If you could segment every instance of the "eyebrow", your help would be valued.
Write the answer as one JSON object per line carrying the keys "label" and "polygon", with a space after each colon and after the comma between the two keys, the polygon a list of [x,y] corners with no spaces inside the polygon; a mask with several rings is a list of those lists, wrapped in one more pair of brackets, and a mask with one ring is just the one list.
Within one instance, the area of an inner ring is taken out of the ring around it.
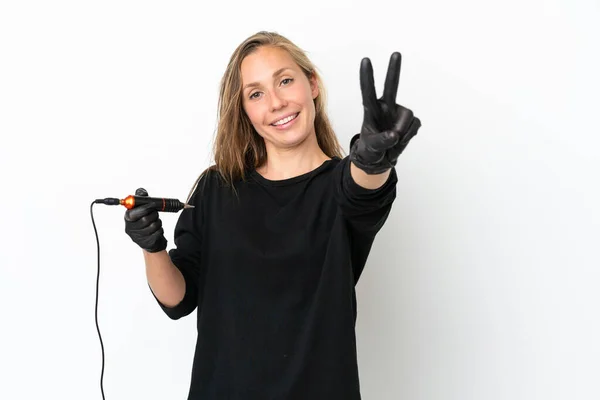
{"label": "eyebrow", "polygon": [[[260,86],[260,83],[258,82],[254,82],[244,85],[244,87],[242,89],[242,91],[246,90],[247,88],[252,87]],[[272,76],[274,78],[279,75],[284,71],[287,69],[291,69],[290,70],[292,69],[288,67],[284,67],[275,71]]]}

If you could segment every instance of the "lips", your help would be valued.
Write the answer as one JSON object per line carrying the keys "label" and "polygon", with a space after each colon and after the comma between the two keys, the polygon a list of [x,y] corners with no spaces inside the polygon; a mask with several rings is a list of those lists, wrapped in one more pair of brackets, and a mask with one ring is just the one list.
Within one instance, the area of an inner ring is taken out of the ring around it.
{"label": "lips", "polygon": [[[270,124],[271,126],[275,126],[276,127],[285,125],[292,121],[296,119],[299,114],[299,112],[295,112],[297,113],[291,113],[280,118],[279,118]],[[291,116],[296,116],[289,121],[283,124],[277,125],[274,124],[278,122],[279,121],[281,121]]]}

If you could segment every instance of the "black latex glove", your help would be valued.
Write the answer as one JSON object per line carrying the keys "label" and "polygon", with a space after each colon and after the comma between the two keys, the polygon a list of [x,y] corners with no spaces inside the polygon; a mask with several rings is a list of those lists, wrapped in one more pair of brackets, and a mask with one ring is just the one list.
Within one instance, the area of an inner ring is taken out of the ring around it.
{"label": "black latex glove", "polygon": [[412,111],[396,103],[396,98],[401,66],[401,54],[395,51],[391,56],[387,73],[383,96],[377,100],[374,83],[372,66],[369,58],[363,58],[360,68],[360,80],[364,111],[364,117],[361,132],[351,139],[350,160],[359,168],[368,174],[380,174],[395,166],[398,157],[408,144],[411,138],[416,135],[421,125],[420,120],[414,116]]}
{"label": "black latex glove", "polygon": [[[145,250],[152,253],[161,251],[166,249],[167,243],[162,226],[162,222],[157,211],[152,204],[143,205],[135,207],[125,212],[125,231],[135,243]],[[139,187],[134,194],[138,196],[148,196],[147,190]]]}

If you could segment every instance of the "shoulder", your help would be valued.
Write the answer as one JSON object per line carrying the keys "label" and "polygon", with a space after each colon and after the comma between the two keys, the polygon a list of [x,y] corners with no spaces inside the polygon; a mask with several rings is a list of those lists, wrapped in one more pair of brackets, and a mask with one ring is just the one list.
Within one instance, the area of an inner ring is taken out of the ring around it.
{"label": "shoulder", "polygon": [[218,179],[219,173],[214,165],[205,169],[198,177],[194,183],[190,192],[188,196],[188,203],[194,205],[199,204],[204,197],[215,187],[215,180]]}
{"label": "shoulder", "polygon": [[221,197],[237,190],[248,183],[251,179],[252,171],[250,170],[246,171],[245,176],[234,178],[230,184],[223,173],[216,165],[211,165],[202,172],[194,184],[188,198],[193,203],[194,201],[198,202],[202,199],[206,199],[212,197]]}
{"label": "shoulder", "polygon": [[349,169],[349,165],[350,161],[349,156],[345,156],[344,158],[334,157],[331,161],[332,165],[331,172],[334,177],[341,177],[343,174],[345,169]]}

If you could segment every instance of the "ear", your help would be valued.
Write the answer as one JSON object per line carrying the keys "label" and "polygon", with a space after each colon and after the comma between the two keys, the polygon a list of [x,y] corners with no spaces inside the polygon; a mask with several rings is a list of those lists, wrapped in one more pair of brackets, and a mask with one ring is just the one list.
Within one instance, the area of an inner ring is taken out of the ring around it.
{"label": "ear", "polygon": [[309,80],[311,88],[311,93],[313,100],[319,95],[319,89],[318,84],[315,73],[313,72],[310,77]]}

